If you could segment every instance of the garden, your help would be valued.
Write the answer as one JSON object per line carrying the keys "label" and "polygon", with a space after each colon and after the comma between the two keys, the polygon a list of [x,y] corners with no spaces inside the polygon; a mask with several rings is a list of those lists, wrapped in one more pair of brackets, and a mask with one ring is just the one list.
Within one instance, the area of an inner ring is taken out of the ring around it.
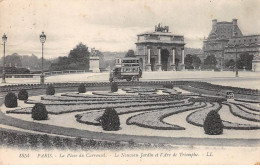
{"label": "garden", "polygon": [[[18,144],[27,141],[33,141],[36,135],[36,141],[42,142],[40,146],[50,143],[57,147],[68,148],[78,146],[92,146],[88,144],[94,143],[104,147],[104,145],[119,146],[127,142],[128,146],[137,142],[144,144],[152,142],[145,137],[172,138],[191,138],[244,139],[259,139],[260,127],[260,103],[259,99],[249,99],[248,95],[254,98],[259,96],[258,90],[250,90],[250,89],[226,87],[218,85],[214,85],[204,82],[173,81],[168,83],[148,85],[124,86],[114,83],[109,84],[109,89],[100,91],[98,87],[93,90],[85,84],[79,84],[76,91],[74,90],[60,93],[56,93],[55,85],[48,85],[43,93],[31,97],[26,89],[20,89],[17,95],[10,91],[5,95],[3,104],[1,107],[1,124],[12,126],[13,130],[10,136],[7,130],[1,130],[1,134],[6,138],[1,138],[1,143],[14,143],[15,140]],[[235,94],[235,99],[229,99],[216,93],[223,89],[233,90]],[[165,139],[164,143],[169,144],[173,143],[169,139]],[[19,129],[23,129],[23,133],[19,132]],[[26,137],[23,136],[25,131]],[[245,93],[246,97],[242,96]]]}

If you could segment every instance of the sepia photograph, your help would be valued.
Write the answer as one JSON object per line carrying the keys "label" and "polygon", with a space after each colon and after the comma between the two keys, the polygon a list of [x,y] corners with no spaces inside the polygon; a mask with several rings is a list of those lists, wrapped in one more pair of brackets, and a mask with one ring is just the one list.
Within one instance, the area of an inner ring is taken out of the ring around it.
{"label": "sepia photograph", "polygon": [[0,0],[0,151],[0,165],[152,165],[260,165],[260,0],[110,0]]}

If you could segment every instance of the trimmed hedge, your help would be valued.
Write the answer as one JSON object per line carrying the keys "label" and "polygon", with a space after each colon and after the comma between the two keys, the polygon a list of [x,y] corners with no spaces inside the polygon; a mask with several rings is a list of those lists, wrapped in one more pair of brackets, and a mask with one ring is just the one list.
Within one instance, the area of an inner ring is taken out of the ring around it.
{"label": "trimmed hedge", "polygon": [[28,94],[27,90],[23,89],[19,91],[18,95],[18,99],[21,100],[27,100],[28,98]]}
{"label": "trimmed hedge", "polygon": [[203,127],[205,132],[205,134],[212,135],[218,135],[223,134],[223,130],[224,126],[220,117],[220,116],[216,110],[211,110],[213,111],[210,111],[205,119]]}
{"label": "trimmed hedge", "polygon": [[113,82],[111,85],[111,92],[117,92],[118,90],[118,86],[116,82]]}
{"label": "trimmed hedge", "polygon": [[40,103],[37,103],[32,109],[32,118],[35,120],[47,120],[48,118],[48,113],[44,104]]}
{"label": "trimmed hedge", "polygon": [[4,103],[6,107],[10,108],[14,108],[17,107],[18,103],[17,104],[17,99],[16,95],[12,92],[9,92],[5,97]]}
{"label": "trimmed hedge", "polygon": [[53,85],[49,85],[46,89],[46,95],[54,95],[55,93],[55,87],[54,89]]}
{"label": "trimmed hedge", "polygon": [[80,84],[78,87],[78,92],[81,93],[85,93],[86,92],[86,88],[84,84]]}
{"label": "trimmed hedge", "polygon": [[227,101],[227,99],[222,97],[201,97],[197,98],[190,98],[189,101],[196,102],[216,102],[221,103],[225,101]]}
{"label": "trimmed hedge", "polygon": [[113,108],[106,108],[104,113],[99,119],[99,121],[103,129],[103,130],[108,131],[115,131],[119,130],[120,126],[120,120],[118,115],[115,109]]}

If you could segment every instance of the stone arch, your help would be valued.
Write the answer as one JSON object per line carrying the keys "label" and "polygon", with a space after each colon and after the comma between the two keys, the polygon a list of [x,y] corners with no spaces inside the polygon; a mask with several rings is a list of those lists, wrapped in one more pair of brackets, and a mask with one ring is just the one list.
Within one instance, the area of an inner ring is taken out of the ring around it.
{"label": "stone arch", "polygon": [[170,63],[169,65],[169,61],[170,51],[169,53],[168,49],[165,48],[161,50],[161,59],[162,71],[167,71],[169,67]]}

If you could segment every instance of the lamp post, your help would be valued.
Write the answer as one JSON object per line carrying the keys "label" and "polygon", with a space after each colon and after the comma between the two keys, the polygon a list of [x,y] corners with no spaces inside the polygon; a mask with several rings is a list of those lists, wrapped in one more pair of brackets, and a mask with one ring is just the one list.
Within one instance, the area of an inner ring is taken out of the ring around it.
{"label": "lamp post", "polygon": [[3,53],[3,63],[2,78],[2,83],[6,83],[5,76],[6,78],[5,73],[5,44],[7,41],[7,36],[4,34],[2,38],[4,48]]}
{"label": "lamp post", "polygon": [[43,63],[43,52],[44,44],[46,40],[46,36],[43,31],[42,34],[40,36],[40,41],[42,44],[42,65],[41,69],[40,82],[42,84],[44,84],[44,78]]}
{"label": "lamp post", "polygon": [[235,69],[236,73],[235,77],[238,77],[238,73],[237,62],[237,45],[235,45],[236,57],[235,61],[236,59],[235,64]]}

